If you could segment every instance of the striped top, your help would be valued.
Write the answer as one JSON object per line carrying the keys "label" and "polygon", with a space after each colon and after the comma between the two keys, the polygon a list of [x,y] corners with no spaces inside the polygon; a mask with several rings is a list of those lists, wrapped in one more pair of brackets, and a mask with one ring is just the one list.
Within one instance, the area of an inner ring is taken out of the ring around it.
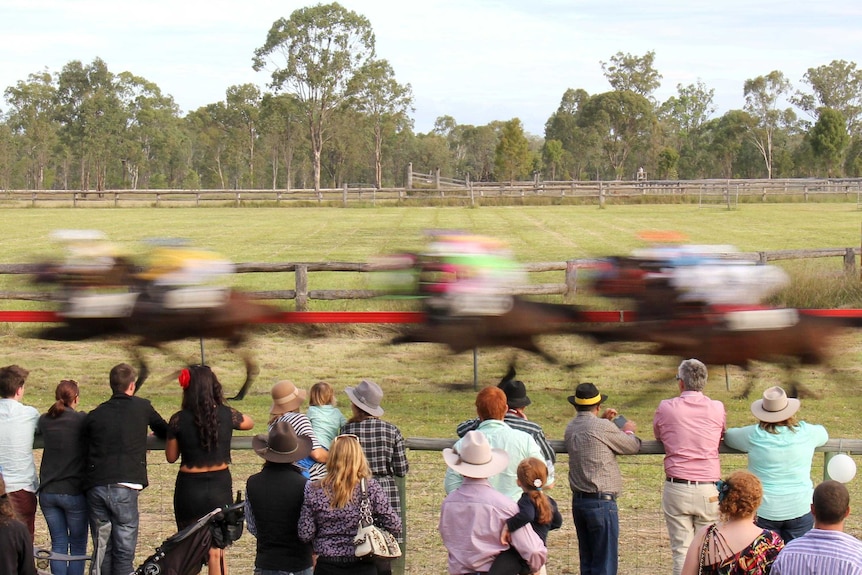
{"label": "striped top", "polygon": [[778,555],[772,566],[771,575],[862,575],[862,542],[852,536],[841,531],[816,529],[811,530],[801,537],[791,540]]}

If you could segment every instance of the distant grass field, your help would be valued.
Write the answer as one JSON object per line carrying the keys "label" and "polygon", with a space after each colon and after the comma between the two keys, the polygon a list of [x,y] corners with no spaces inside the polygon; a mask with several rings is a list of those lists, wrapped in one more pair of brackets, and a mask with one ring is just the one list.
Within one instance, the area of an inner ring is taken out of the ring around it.
{"label": "distant grass field", "polygon": [[[392,251],[421,249],[426,229],[456,228],[506,239],[519,261],[536,262],[625,254],[646,244],[636,236],[643,230],[672,230],[684,233],[692,244],[730,244],[743,251],[859,246],[862,215],[854,203],[744,205],[733,211],[689,205],[587,206],[443,207],[340,209],[334,208],[4,209],[0,263],[25,263],[60,255],[59,246],[48,239],[52,229],[99,229],[127,251],[143,255],[142,240],[179,236],[198,246],[214,249],[236,262],[363,261]],[[269,386],[284,377],[307,389],[319,379],[331,382],[346,413],[347,399],[342,390],[369,376],[383,386],[385,417],[410,437],[453,437],[455,424],[473,415],[473,367],[471,354],[452,356],[436,345],[419,343],[396,348],[385,344],[396,328],[375,326],[295,327],[266,326],[255,330],[250,346],[260,362],[261,374],[248,398],[236,406],[259,422],[252,434],[263,429],[269,404]],[[513,357],[533,402],[527,414],[542,425],[550,439],[560,439],[573,410],[565,400],[579,381],[594,381],[610,398],[608,403],[639,424],[639,435],[650,440],[652,414],[659,401],[676,393],[673,378],[677,360],[640,354],[638,345],[613,353],[598,350],[575,336],[548,336],[542,342],[565,361],[585,364],[574,373],[511,350],[482,350],[479,354],[479,386],[496,384]],[[88,411],[108,396],[107,372],[114,363],[132,360],[123,342],[48,342],[31,338],[36,325],[0,325],[1,365],[17,363],[31,370],[25,401],[43,411],[52,403],[55,383],[70,376],[82,383],[81,408]],[[644,456],[626,459],[627,492],[621,504],[625,547],[622,573],[652,573],[668,569],[670,555],[656,497],[660,490],[661,458]],[[837,341],[834,370],[804,369],[798,376],[823,398],[803,400],[802,418],[826,425],[832,437],[860,438],[862,337],[850,333]],[[412,453],[414,465],[408,484],[411,514],[408,573],[419,575],[445,572],[445,554],[435,533],[444,466],[438,453]],[[784,381],[781,369],[764,363],[755,367],[758,378],[751,399],[733,399],[747,375],[735,368],[712,367],[708,395],[725,402],[731,427],[751,423],[748,405],[767,386]],[[164,463],[160,453],[151,453],[151,483],[144,516],[150,520],[138,551],[143,556],[173,530],[170,496],[175,468]],[[166,418],[179,408],[179,387],[168,378],[183,360],[148,351],[153,374],[142,392]],[[577,573],[577,553],[570,517],[564,455],[554,495],[562,509],[568,528],[551,535],[552,572]],[[817,294],[832,289],[842,270],[841,258],[784,264],[805,292]],[[230,393],[236,389],[242,376],[238,359],[207,343],[206,357]],[[242,274],[235,281],[243,289],[292,289],[293,274]],[[350,288],[364,285],[360,275],[329,273],[310,275],[310,289]],[[312,309],[386,309],[405,305],[377,299],[372,302],[309,302]],[[231,557],[235,573],[249,572],[254,540],[247,534]],[[252,453],[239,453],[234,468],[235,488],[242,488],[245,477],[259,465]],[[200,344],[191,340],[173,347],[184,361],[200,360]],[[4,290],[31,289],[23,276],[0,278]],[[17,305],[42,310],[47,304],[0,302],[2,310]],[[727,456],[725,471],[744,465],[744,458]],[[535,281],[562,282],[561,271]],[[860,534],[862,521],[850,526]]]}

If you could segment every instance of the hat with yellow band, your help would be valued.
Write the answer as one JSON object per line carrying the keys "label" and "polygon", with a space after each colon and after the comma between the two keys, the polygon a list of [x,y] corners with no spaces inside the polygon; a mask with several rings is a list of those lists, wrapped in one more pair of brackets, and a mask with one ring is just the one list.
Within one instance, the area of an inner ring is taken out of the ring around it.
{"label": "hat with yellow band", "polygon": [[579,384],[576,389],[575,394],[568,397],[569,403],[576,406],[590,406],[605,402],[609,396],[600,393],[594,384],[588,382]]}

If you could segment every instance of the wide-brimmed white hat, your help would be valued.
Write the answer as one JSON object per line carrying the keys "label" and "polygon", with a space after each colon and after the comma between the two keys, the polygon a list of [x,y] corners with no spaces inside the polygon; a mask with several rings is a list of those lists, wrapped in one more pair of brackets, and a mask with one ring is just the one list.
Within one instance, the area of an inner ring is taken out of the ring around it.
{"label": "wide-brimmed white hat", "polygon": [[351,401],[354,404],[360,409],[373,416],[378,417],[383,416],[384,410],[380,407],[380,403],[383,396],[383,392],[379,385],[373,381],[368,379],[363,379],[355,388],[347,387],[345,390]]}
{"label": "wide-brimmed white hat", "polygon": [[763,392],[763,398],[752,403],[751,407],[751,411],[754,416],[761,421],[768,423],[776,423],[784,421],[793,416],[798,410],[800,406],[800,401],[795,398],[788,398],[785,391],[780,386],[775,386],[767,389]]}
{"label": "wide-brimmed white hat", "polygon": [[459,443],[454,446],[443,450],[443,457],[448,467],[465,477],[474,478],[487,478],[497,474],[504,470],[509,462],[509,456],[507,452],[501,449],[491,447],[485,435],[480,431],[473,430],[466,433]]}

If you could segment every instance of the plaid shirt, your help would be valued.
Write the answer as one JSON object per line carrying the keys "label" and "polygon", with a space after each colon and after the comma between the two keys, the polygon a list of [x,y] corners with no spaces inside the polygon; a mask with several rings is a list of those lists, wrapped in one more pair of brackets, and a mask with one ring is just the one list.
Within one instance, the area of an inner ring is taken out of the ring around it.
{"label": "plaid shirt", "polygon": [[641,440],[633,435],[628,435],[609,420],[597,417],[592,411],[581,411],[571,420],[566,429],[564,440],[569,459],[569,481],[571,490],[588,493],[598,492],[620,494],[622,487],[622,478],[616,459],[616,454],[635,454],[640,450]]}
{"label": "plaid shirt", "polygon": [[369,464],[373,476],[381,485],[387,493],[391,505],[397,514],[401,515],[401,507],[397,487],[394,480],[394,476],[403,477],[408,473],[409,467],[406,455],[404,438],[398,428],[392,424],[374,417],[370,417],[360,422],[349,422],[341,428],[341,434],[354,434],[358,436]]}

